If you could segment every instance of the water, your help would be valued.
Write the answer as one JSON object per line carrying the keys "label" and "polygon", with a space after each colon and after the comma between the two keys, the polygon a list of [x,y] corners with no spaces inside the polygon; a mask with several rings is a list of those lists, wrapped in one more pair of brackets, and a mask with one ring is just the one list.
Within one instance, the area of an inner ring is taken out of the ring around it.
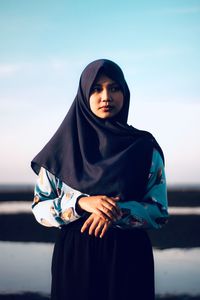
{"label": "water", "polygon": [[[2,242],[1,242],[0,243],[0,279],[0,294],[7,293],[12,294],[17,294],[23,292],[33,292],[45,294],[49,294],[50,290],[51,276],[51,260],[53,248],[53,244],[43,243]],[[193,296],[200,295],[200,248],[195,248],[191,249],[168,249],[162,250],[154,249],[155,270],[156,294],[160,296],[168,294],[169,295],[178,295],[185,294]]]}
{"label": "water", "polygon": [[[13,202],[6,201],[2,201],[4,202],[0,202],[0,214],[8,214],[27,213],[31,213],[31,202],[25,201],[11,201]],[[200,207],[194,206],[196,207],[177,207],[173,206],[175,207],[169,207],[169,214],[172,215],[200,215]]]}

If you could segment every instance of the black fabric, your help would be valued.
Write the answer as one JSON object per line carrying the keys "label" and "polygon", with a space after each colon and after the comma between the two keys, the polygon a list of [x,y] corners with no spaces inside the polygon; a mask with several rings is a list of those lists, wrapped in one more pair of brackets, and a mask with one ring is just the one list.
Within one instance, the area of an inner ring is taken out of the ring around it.
{"label": "black fabric", "polygon": [[154,300],[154,264],[151,244],[146,232],[140,229],[125,230],[117,228],[110,228],[106,234],[102,239],[93,236],[89,236],[87,232],[82,234],[80,231],[84,219],[80,219],[64,227],[60,231],[54,250],[52,264],[52,279],[51,300],[95,300],[115,300],[130,299],[134,300],[143,299]]}
{"label": "black fabric", "polygon": [[[31,164],[32,168],[38,175],[41,165],[71,187],[90,195],[105,194],[109,196],[120,196],[121,200],[142,199],[145,192],[152,156],[152,152],[154,147],[158,149],[163,157],[162,151],[154,138],[150,133],[136,129],[131,126],[127,125],[127,120],[129,107],[130,95],[128,87],[121,69],[114,62],[104,59],[100,59],[89,64],[82,73],[77,94],[73,103],[63,122],[53,137],[37,156],[33,160]],[[90,111],[89,102],[90,91],[95,79],[100,72],[104,72],[108,76],[120,85],[124,96],[124,102],[122,110],[114,118],[104,120],[97,117]]]}

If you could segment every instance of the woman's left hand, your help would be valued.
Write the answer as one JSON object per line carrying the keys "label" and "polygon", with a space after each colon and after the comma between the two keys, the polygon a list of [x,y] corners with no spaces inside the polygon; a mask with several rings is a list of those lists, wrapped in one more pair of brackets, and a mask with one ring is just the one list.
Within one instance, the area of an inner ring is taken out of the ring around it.
{"label": "woman's left hand", "polygon": [[97,238],[98,236],[101,238],[103,237],[110,226],[111,225],[111,221],[107,221],[98,216],[94,213],[92,213],[84,223],[81,229],[81,231],[82,233],[87,230],[89,231],[89,235],[95,235]]}

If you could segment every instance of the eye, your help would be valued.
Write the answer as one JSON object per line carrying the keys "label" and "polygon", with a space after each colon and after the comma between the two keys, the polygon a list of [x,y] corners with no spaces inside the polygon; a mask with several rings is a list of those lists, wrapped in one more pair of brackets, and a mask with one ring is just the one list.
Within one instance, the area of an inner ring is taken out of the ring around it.
{"label": "eye", "polygon": [[97,93],[99,93],[101,90],[101,86],[99,85],[96,85],[92,86],[90,94]]}
{"label": "eye", "polygon": [[115,84],[111,86],[110,89],[111,92],[116,92],[121,91],[121,89],[119,85],[117,84]]}

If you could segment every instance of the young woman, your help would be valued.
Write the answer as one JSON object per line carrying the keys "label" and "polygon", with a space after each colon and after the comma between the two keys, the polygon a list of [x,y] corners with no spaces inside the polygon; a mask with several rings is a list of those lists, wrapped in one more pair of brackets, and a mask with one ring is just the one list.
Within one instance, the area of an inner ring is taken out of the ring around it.
{"label": "young woman", "polygon": [[130,95],[122,70],[112,61],[101,59],[89,64],[82,73],[77,94],[73,103],[63,122],[53,137],[37,156],[32,160],[32,168],[39,175],[35,190],[35,196],[33,204],[33,212],[38,222],[46,226],[56,226],[60,228],[58,238],[55,245],[52,263],[52,283],[51,298],[58,300],[83,300],[154,299],[154,268],[152,247],[145,229],[159,229],[168,219],[166,188],[163,153],[155,139],[149,132],[138,130],[127,124]]}

